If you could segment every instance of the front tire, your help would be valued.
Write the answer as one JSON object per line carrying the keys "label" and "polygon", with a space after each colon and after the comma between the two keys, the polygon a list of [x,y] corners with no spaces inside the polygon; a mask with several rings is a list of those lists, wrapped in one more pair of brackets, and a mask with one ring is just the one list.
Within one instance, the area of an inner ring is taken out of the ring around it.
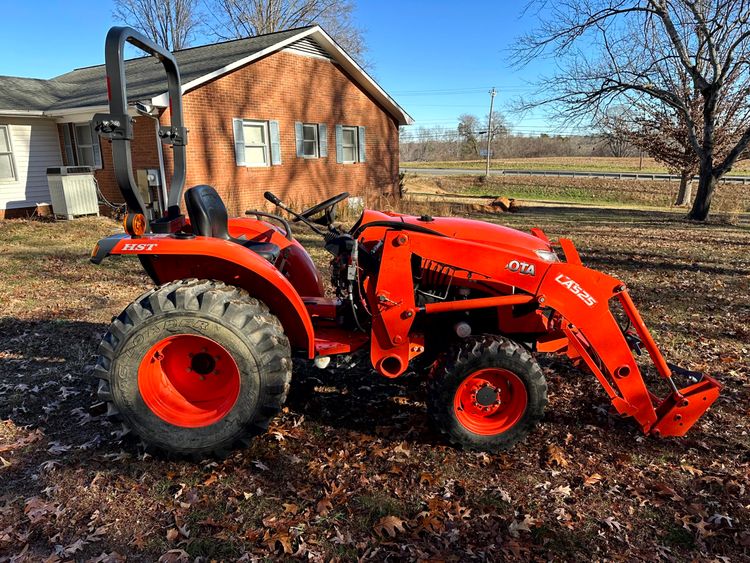
{"label": "front tire", "polygon": [[500,336],[485,335],[466,339],[454,347],[438,362],[433,370],[428,392],[428,408],[435,426],[451,443],[464,449],[494,452],[505,450],[524,439],[542,418],[547,402],[547,385],[543,373],[530,353],[519,344]]}
{"label": "front tire", "polygon": [[149,446],[174,454],[195,456],[210,455],[224,456],[233,447],[266,430],[270,421],[280,410],[286,397],[291,377],[291,354],[289,342],[279,321],[262,302],[250,297],[244,290],[212,280],[178,280],[146,292],[127,307],[112,323],[101,343],[95,373],[99,380],[99,398],[109,403],[109,412],[116,415]]}

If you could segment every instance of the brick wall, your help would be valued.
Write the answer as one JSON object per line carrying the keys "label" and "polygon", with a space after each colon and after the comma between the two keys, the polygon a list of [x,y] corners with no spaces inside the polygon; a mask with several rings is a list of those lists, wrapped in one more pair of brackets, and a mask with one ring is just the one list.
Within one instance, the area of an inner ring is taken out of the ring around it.
{"label": "brick wall", "polygon": [[[343,191],[355,194],[391,192],[398,182],[398,124],[339,67],[327,60],[281,52],[277,52],[187,93],[183,98],[185,119],[190,132],[187,150],[187,187],[199,184],[211,184],[223,197],[231,214],[240,214],[263,203],[262,193],[268,189],[290,202],[307,203],[321,200]],[[233,118],[279,121],[282,165],[267,167],[236,167],[232,123]],[[346,164],[336,163],[335,124],[366,126],[366,163]],[[328,124],[328,157],[316,159],[296,158],[295,121]],[[165,145],[164,154],[167,178],[171,176],[171,149]],[[163,125],[170,122],[168,110],[162,117]]]}

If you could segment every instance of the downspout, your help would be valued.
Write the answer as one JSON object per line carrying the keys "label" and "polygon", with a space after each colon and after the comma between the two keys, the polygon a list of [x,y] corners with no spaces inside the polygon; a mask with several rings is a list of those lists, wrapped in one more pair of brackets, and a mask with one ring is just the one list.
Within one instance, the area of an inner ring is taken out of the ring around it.
{"label": "downspout", "polygon": [[161,181],[160,183],[161,199],[165,208],[165,209],[162,209],[162,214],[166,215],[166,208],[168,200],[164,161],[163,156],[163,150],[162,143],[159,136],[160,121],[159,117],[153,117],[155,128],[157,148],[159,164],[160,177]]}

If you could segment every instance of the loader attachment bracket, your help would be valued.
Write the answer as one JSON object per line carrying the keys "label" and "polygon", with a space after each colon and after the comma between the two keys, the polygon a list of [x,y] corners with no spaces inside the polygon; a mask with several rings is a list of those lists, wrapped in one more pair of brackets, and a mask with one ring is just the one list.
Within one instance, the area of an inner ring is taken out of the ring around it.
{"label": "loader attachment bracket", "polygon": [[703,374],[701,380],[696,383],[671,394],[657,406],[657,422],[652,426],[650,433],[659,436],[683,436],[689,429],[718,398],[721,386],[714,378]]}

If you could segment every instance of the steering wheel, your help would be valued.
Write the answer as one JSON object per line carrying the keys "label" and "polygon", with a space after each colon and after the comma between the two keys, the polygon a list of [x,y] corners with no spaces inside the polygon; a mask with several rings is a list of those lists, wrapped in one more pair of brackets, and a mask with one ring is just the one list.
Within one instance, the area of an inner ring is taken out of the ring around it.
{"label": "steering wheel", "polygon": [[[326,220],[330,223],[336,218],[332,211],[335,205],[349,197],[349,192],[343,192],[309,208],[299,213],[299,215],[307,219],[322,212],[326,212]],[[292,222],[298,222],[301,220],[295,217]]]}

